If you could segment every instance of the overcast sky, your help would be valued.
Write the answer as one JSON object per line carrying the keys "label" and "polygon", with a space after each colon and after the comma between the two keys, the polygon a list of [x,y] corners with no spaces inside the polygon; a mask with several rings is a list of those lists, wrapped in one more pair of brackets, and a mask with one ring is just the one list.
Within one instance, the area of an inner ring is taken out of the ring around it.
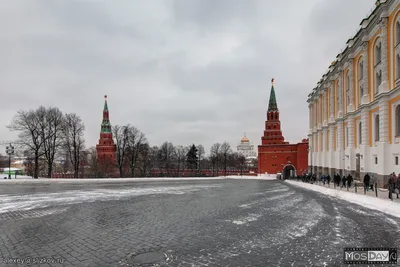
{"label": "overcast sky", "polygon": [[111,0],[107,1],[97,0],[76,1],[70,0],[12,0],[0,2],[0,141],[16,139],[16,135],[6,128],[17,110],[51,105],[59,107],[63,112],[74,112],[81,116],[87,128],[85,135],[87,147],[96,145],[99,137],[104,95],[108,94],[111,123],[115,125],[133,124],[144,132],[152,145],[158,145],[167,140],[177,145],[203,144],[208,152],[211,143],[227,141],[236,146],[245,131],[255,146],[261,143],[272,78],[275,78],[275,86],[284,137],[290,141],[298,141],[307,136],[308,118],[307,96],[349,39],[356,31],[360,22],[373,7],[375,0],[206,0]]}

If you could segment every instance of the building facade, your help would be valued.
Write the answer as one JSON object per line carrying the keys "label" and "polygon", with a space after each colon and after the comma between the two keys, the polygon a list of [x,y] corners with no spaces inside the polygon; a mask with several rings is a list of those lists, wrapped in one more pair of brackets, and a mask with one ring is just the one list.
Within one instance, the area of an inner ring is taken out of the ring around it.
{"label": "building facade", "polygon": [[279,115],[273,82],[272,79],[272,84],[267,114],[267,119],[265,122],[265,127],[264,134],[261,139],[262,140],[262,144],[258,146],[258,172],[262,174],[266,173],[271,174],[281,173],[285,178],[306,172],[308,165],[308,139],[303,139],[301,143],[293,144],[286,142],[282,133]]}
{"label": "building facade", "polygon": [[103,113],[103,118],[102,122],[99,142],[96,146],[97,156],[97,162],[99,174],[103,175],[107,177],[109,176],[114,177],[117,175],[116,160],[116,146],[113,139],[112,132],[112,128],[110,122],[108,106],[107,100],[107,96],[105,96],[105,99]]}
{"label": "building facade", "polygon": [[316,174],[339,173],[346,176],[350,172],[354,177],[362,179],[365,173],[371,173],[377,180],[379,186],[386,186],[389,174],[393,172],[399,173],[400,133],[400,6],[399,0],[382,0],[377,2],[375,7],[371,14],[361,22],[359,30],[355,36],[348,41],[345,49],[340,53],[308,97],[309,111],[309,170]]}
{"label": "building facade", "polygon": [[257,158],[257,153],[254,148],[254,144],[250,142],[250,140],[244,135],[240,142],[237,146],[237,151],[240,155],[241,154],[247,158],[245,159],[249,161]]}

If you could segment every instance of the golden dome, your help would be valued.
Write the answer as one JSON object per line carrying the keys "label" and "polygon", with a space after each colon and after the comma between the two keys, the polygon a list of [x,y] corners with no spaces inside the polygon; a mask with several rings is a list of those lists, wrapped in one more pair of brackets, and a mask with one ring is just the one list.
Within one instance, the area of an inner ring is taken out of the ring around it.
{"label": "golden dome", "polygon": [[250,141],[249,140],[247,137],[243,137],[241,140],[242,143],[246,143]]}

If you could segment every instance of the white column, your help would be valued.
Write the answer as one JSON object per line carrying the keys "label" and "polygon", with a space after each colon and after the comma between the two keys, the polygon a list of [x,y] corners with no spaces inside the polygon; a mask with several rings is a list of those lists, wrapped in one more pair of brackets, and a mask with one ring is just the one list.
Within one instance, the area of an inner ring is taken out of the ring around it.
{"label": "white column", "polygon": [[385,98],[381,98],[379,102],[379,139],[380,143],[388,143],[388,107],[388,101],[386,100],[386,96]]}
{"label": "white column", "polygon": [[312,103],[310,103],[309,106],[309,131],[312,131]]}
{"label": "white column", "polygon": [[332,126],[334,125],[330,126],[329,137],[329,150],[332,151],[334,150],[334,126]]}
{"label": "white column", "polygon": [[331,81],[330,88],[330,122],[333,122],[334,120],[334,102],[335,98],[334,93],[334,83],[335,82]]}
{"label": "white column", "polygon": [[363,91],[363,95],[361,98],[361,103],[359,104],[367,104],[369,101],[369,97],[368,78],[368,41],[364,41],[363,44],[363,78],[361,82],[362,84]]}
{"label": "white column", "polygon": [[362,136],[361,144],[364,145],[368,145],[369,139],[369,114],[367,109],[365,108],[363,108],[361,112],[361,138]]}
{"label": "white column", "polygon": [[338,118],[342,118],[343,116],[343,94],[342,89],[343,91],[342,80],[341,76],[339,73],[338,84],[338,92],[339,96],[338,111]]}
{"label": "white column", "polygon": [[339,121],[338,124],[338,145],[339,149],[337,150],[343,150],[344,145],[343,141],[344,143],[344,135],[343,137],[344,132],[343,130],[344,128],[343,121]]}
{"label": "white column", "polygon": [[[353,106],[354,100],[354,93],[353,82],[354,78],[353,67],[353,59],[350,59],[349,68],[349,73],[350,81],[348,85],[349,87],[349,91],[350,97],[349,95],[348,111],[350,112],[354,111],[354,104]],[[346,79],[348,78],[346,77],[345,77]]]}
{"label": "white column", "polygon": [[381,40],[382,48],[382,55],[381,59],[382,65],[382,82],[379,89],[379,92],[384,92],[388,91],[389,87],[388,80],[388,54],[387,33],[387,25],[388,27],[387,21],[388,19],[384,17],[381,20],[380,26],[382,30],[382,36]]}
{"label": "white column", "polygon": [[348,137],[348,146],[349,148],[353,148],[354,146],[354,117],[352,114],[348,119]]}

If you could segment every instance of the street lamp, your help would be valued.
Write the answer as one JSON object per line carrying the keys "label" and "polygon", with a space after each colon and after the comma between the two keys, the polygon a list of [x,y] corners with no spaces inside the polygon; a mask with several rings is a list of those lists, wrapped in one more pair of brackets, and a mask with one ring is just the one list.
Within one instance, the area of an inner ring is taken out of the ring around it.
{"label": "street lamp", "polygon": [[8,179],[11,179],[11,157],[14,153],[14,148],[11,144],[10,142],[10,145],[6,147],[6,153],[9,157],[9,174]]}

